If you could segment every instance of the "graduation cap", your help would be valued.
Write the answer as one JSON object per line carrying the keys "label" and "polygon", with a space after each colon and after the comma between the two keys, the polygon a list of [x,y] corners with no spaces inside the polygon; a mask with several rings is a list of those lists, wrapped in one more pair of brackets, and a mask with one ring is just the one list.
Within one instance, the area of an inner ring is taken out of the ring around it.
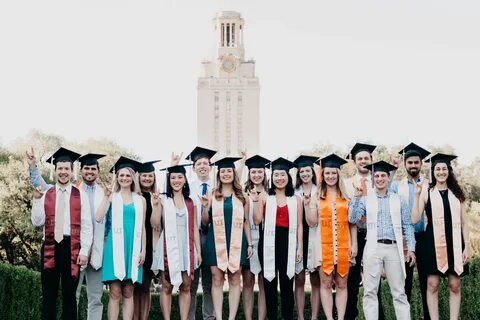
{"label": "graduation cap", "polygon": [[356,143],[351,150],[348,156],[351,159],[355,159],[355,156],[360,152],[365,151],[371,154],[374,150],[375,150],[376,146],[367,144],[360,143]]}
{"label": "graduation cap", "polygon": [[427,157],[430,153],[430,152],[426,150],[412,142],[403,148],[400,152],[398,153],[403,155],[404,160],[410,157],[414,156],[418,156],[422,160]]}
{"label": "graduation cap", "polygon": [[454,155],[449,155],[441,153],[438,153],[434,155],[427,160],[425,161],[431,163],[432,169],[436,164],[441,163],[445,163],[448,165],[450,165],[452,160],[456,159],[458,157]]}
{"label": "graduation cap", "polygon": [[290,169],[295,167],[295,164],[292,162],[282,157],[280,157],[275,160],[271,162],[270,163],[270,167],[273,173],[274,170],[284,170],[288,172]]}
{"label": "graduation cap", "polygon": [[270,161],[270,160],[263,157],[259,155],[255,155],[251,157],[247,159],[246,158],[245,164],[249,169],[256,168],[265,168],[266,166]]}
{"label": "graduation cap", "polygon": [[138,171],[140,173],[148,173],[156,171],[153,165],[153,164],[158,162],[162,160],[152,160],[154,161],[149,161],[142,163],[139,164]]}
{"label": "graduation cap", "polygon": [[323,168],[327,168],[325,167],[332,168],[336,168],[340,169],[341,166],[347,162],[346,160],[342,158],[337,155],[333,153],[323,158],[316,161],[315,163],[319,164]]}
{"label": "graduation cap", "polygon": [[130,159],[123,156],[120,156],[120,157],[112,167],[112,168],[108,171],[112,173],[117,172],[121,169],[126,168],[130,168],[137,172],[139,167],[141,163],[135,160]]}
{"label": "graduation cap", "polygon": [[186,174],[186,170],[185,168],[186,166],[190,166],[193,164],[179,164],[177,165],[176,165],[160,169],[160,171],[166,171],[166,173],[181,173]]}
{"label": "graduation cap", "polygon": [[213,165],[217,166],[219,168],[217,169],[228,168],[235,168],[234,163],[235,162],[243,158],[239,157],[224,157],[224,158],[217,160]]}
{"label": "graduation cap", "polygon": [[303,168],[308,166],[313,167],[313,165],[318,159],[318,157],[304,155],[300,155],[298,158],[293,161],[293,162],[296,166],[298,169]]}
{"label": "graduation cap", "polygon": [[367,165],[364,167],[372,172],[372,173],[380,171],[384,172],[389,173],[392,171],[397,169],[398,168],[393,165],[392,165],[389,163],[382,160],[369,165]]}
{"label": "graduation cap", "polygon": [[76,161],[80,156],[80,154],[62,147],[61,147],[56,151],[45,161],[51,164],[55,164],[58,162],[70,162],[72,163]]}
{"label": "graduation cap", "polygon": [[82,167],[86,165],[89,166],[94,165],[98,165],[98,160],[106,156],[107,155],[99,154],[89,153],[79,157],[78,160],[81,164]]}
{"label": "graduation cap", "polygon": [[188,160],[195,162],[199,159],[202,158],[206,158],[210,160],[217,152],[218,151],[211,150],[206,148],[196,146],[185,159]]}

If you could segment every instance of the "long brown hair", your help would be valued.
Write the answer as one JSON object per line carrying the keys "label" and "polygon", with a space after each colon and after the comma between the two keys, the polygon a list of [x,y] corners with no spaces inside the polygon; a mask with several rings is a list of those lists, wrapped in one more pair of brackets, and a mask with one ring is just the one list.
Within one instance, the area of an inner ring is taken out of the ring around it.
{"label": "long brown hair", "polygon": [[[252,169],[249,169],[248,172],[248,177],[246,183],[245,181],[245,186],[244,191],[247,192],[250,190],[253,190],[255,185],[254,184],[251,180],[250,177],[250,170]],[[268,189],[268,182],[266,170],[263,168],[259,168],[264,170],[264,178],[262,184],[266,192]],[[258,167],[257,169],[259,169]]]}
{"label": "long brown hair", "polygon": [[[233,167],[233,177],[234,177],[232,185],[234,195],[241,201],[244,206],[246,202],[246,200],[245,195],[243,191],[240,183],[235,169]],[[220,180],[220,170],[218,170],[216,176],[217,187],[215,188],[214,193],[215,199],[218,201],[222,200],[224,196],[223,197],[223,192],[222,190],[223,184]]]}
{"label": "long brown hair", "polygon": [[[335,169],[337,173],[337,181],[336,185],[337,189],[337,192],[340,198],[344,200],[348,200],[348,198],[346,195],[344,184],[341,175],[340,171],[337,167]],[[319,188],[319,198],[324,200],[325,198],[326,200],[327,192],[327,186],[324,175],[325,169],[326,168],[322,168],[320,174],[322,178],[321,180],[321,184]]]}
{"label": "long brown hair", "polygon": [[[458,198],[461,203],[465,202],[466,198],[466,197],[465,193],[463,189],[459,184],[455,174],[454,174],[452,166],[448,164],[447,163],[448,175],[446,182],[448,189],[450,189],[454,195]],[[429,189],[435,188],[437,181],[433,172],[436,165],[431,168],[432,172],[432,181],[429,186]]]}

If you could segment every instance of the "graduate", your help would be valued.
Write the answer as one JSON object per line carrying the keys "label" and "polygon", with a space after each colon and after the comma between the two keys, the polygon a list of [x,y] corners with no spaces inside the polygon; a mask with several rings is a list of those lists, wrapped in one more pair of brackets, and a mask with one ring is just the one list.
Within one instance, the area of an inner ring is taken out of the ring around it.
{"label": "graduate", "polygon": [[241,288],[240,280],[242,268],[247,263],[246,258],[250,258],[253,252],[249,216],[249,204],[240,184],[235,169],[234,162],[242,158],[234,157],[225,157],[213,163],[218,169],[216,176],[216,185],[212,194],[202,196],[202,223],[209,226],[204,251],[203,264],[211,267],[212,277],[212,295],[216,319],[222,319],[223,296],[223,286],[227,274],[229,284],[229,319],[235,319],[240,300]]}
{"label": "graduate", "polygon": [[62,286],[62,319],[77,319],[76,289],[78,285],[80,268],[87,268],[89,252],[92,242],[93,227],[89,199],[83,190],[73,186],[71,182],[74,163],[80,155],[70,150],[61,147],[46,161],[53,165],[55,170],[55,185],[43,193],[40,187],[34,189],[34,196],[32,208],[31,220],[33,225],[39,227],[43,226],[44,234],[41,249],[41,258],[42,308],[42,319],[57,319],[56,310],[56,303],[60,279]]}
{"label": "graduate", "polygon": [[114,174],[113,187],[105,188],[105,194],[95,216],[97,223],[106,217],[105,243],[103,257],[102,281],[109,286],[108,320],[118,319],[120,300],[123,296],[122,313],[122,319],[132,319],[134,309],[133,292],[135,283],[141,284],[143,279],[143,265],[146,254],[146,239],[145,224],[146,202],[144,197],[139,195],[140,190],[136,173],[140,163],[134,160],[121,156],[110,170]]}

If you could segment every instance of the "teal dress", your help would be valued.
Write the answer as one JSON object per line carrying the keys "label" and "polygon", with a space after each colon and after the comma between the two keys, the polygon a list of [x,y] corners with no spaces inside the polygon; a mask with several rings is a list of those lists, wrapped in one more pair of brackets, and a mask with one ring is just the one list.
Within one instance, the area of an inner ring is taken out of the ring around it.
{"label": "teal dress", "polygon": [[[133,243],[134,237],[135,215],[135,207],[133,202],[128,204],[123,204],[123,224],[124,246],[125,273],[125,277],[123,280],[131,279]],[[102,278],[102,282],[107,283],[113,281],[118,280],[114,273],[113,248],[113,241],[111,229],[111,218],[112,212],[110,207],[107,216],[106,227],[105,231],[106,239],[104,247],[103,255]],[[143,266],[138,267],[138,271],[137,283],[142,283],[143,271]],[[136,265],[132,267],[137,267]]]}
{"label": "teal dress", "polygon": [[[203,260],[202,264],[209,266],[217,266],[216,248],[214,238],[214,231],[212,223],[212,214],[211,209],[209,213],[209,218],[210,222],[208,228],[208,232],[206,238],[206,242],[202,252]],[[231,234],[232,216],[233,209],[232,204],[232,196],[224,198],[224,208],[225,229],[227,245],[227,251],[229,255]],[[247,266],[247,242],[245,233],[243,230],[242,235],[242,244],[240,260],[240,266]]]}

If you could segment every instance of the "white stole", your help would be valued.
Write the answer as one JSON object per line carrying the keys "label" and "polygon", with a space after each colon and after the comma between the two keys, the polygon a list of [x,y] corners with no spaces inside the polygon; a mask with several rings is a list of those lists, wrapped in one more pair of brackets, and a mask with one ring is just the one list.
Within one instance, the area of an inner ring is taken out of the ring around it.
{"label": "white stole", "polygon": [[[159,244],[163,250],[164,236],[167,251],[168,269],[172,285],[179,287],[182,283],[182,279],[180,267],[180,254],[178,246],[178,236],[184,236],[183,234],[179,235],[177,234],[176,213],[176,208],[172,198],[167,198],[164,203],[164,211],[165,227],[160,238],[161,240]],[[183,201],[184,207],[186,211],[187,227],[187,232],[188,234],[189,218],[189,212],[184,200]],[[187,274],[190,275],[190,255],[188,254]],[[163,266],[163,254],[160,258]]]}
{"label": "white stole", "polygon": [[407,178],[404,178],[398,182],[398,194],[408,205],[409,203],[409,191],[408,182]]}
{"label": "white stole", "polygon": [[253,218],[254,205],[253,201],[249,198],[249,220],[250,224],[252,241],[253,249],[253,254],[250,259],[250,272],[254,274],[254,275],[258,275],[261,271],[262,270],[258,253],[258,246],[260,234],[259,229],[259,225],[255,225]]}
{"label": "white stole", "polygon": [[[105,231],[105,218],[98,222],[94,219],[93,228],[93,241],[91,254],[90,261],[91,266],[96,270],[100,269],[102,267],[103,259],[103,255]],[[102,201],[104,196],[104,192],[102,188],[97,184],[95,185],[94,202],[94,212],[96,212]]]}
{"label": "white stole", "polygon": [[[112,201],[112,235],[113,249],[114,271],[115,277],[122,281],[126,277],[125,264],[123,218],[123,200],[119,191],[113,194]],[[131,274],[132,282],[135,283],[138,277],[138,266],[141,249],[141,243],[144,217],[143,216],[143,204],[140,196],[136,193],[132,193],[135,210],[135,218],[134,235],[131,266],[132,267]]]}
{"label": "white stole", "polygon": [[[275,195],[267,197],[264,232],[264,250],[263,254],[264,262],[264,278],[271,282],[276,276],[275,267],[275,251],[276,221],[277,203]],[[288,253],[287,264],[287,275],[290,279],[294,276],[295,270],[295,262],[297,243],[296,244],[297,226],[297,199],[295,195],[291,197],[287,197],[287,202],[289,217]]]}
{"label": "white stole", "polygon": [[[321,251],[322,249],[320,243],[320,229],[318,225],[314,227],[309,227],[308,238],[308,246],[307,257],[302,257],[307,259],[307,268],[309,272],[314,272],[317,267],[321,265]],[[311,201],[317,201],[318,197],[318,187],[314,184],[312,184],[312,188],[310,193]],[[303,270],[303,261],[296,263],[295,269],[295,273],[298,274]],[[303,199],[303,189],[301,185],[295,193]],[[304,233],[303,237],[307,236]]]}
{"label": "white stole", "polygon": [[[372,192],[366,197],[367,227],[367,241],[365,247],[365,253],[363,259],[367,260],[374,256],[375,256],[377,247],[377,226],[378,204],[378,200],[376,192]],[[396,241],[396,245],[400,260],[404,277],[405,279],[406,274],[403,250],[403,240],[401,218],[401,203],[399,195],[394,193],[389,193],[389,207]],[[372,274],[372,270],[365,270],[365,272],[369,272],[373,276],[377,276],[376,274]]]}

